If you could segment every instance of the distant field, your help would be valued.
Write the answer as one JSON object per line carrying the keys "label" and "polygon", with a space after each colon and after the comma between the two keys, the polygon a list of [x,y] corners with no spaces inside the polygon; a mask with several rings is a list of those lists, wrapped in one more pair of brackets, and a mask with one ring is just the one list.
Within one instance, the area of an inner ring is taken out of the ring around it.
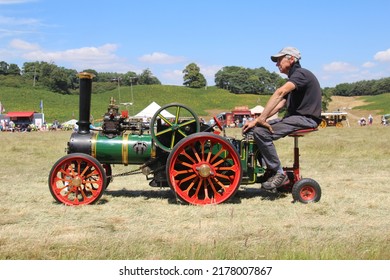
{"label": "distant field", "polygon": [[370,110],[375,110],[379,112],[377,113],[384,114],[390,114],[390,93],[385,93],[387,94],[383,94],[375,96],[365,96],[360,99],[367,103],[369,103],[368,104],[356,107],[356,109],[360,109],[369,111]]}
{"label": "distant field", "polygon": [[[91,113],[94,119],[100,119],[106,111],[111,97],[115,98],[117,104],[134,101],[134,105],[126,107],[121,104],[121,110],[128,109],[131,116],[138,113],[153,101],[157,102],[161,106],[176,102],[181,103],[196,111],[198,117],[205,117],[207,120],[215,114],[209,112],[220,112],[232,110],[236,106],[247,106],[251,108],[259,104],[264,105],[270,96],[264,96],[244,94],[240,95],[233,94],[215,87],[211,87],[199,89],[192,89],[180,86],[169,86],[157,85],[141,86],[133,86],[133,90],[129,87],[121,87],[115,90],[109,92],[98,94],[92,94],[92,100]],[[40,112],[40,100],[43,100],[45,117],[48,122],[58,119],[61,123],[75,117],[78,120],[78,107],[79,99],[78,95],[64,95],[53,93],[42,89],[26,88],[12,88],[0,86],[0,100],[7,111],[35,111]]]}
{"label": "distant field", "polygon": [[[134,101],[134,105],[126,107],[121,104],[121,110],[128,109],[131,116],[138,113],[153,101],[157,102],[161,106],[176,102],[182,103],[194,110],[199,117],[203,117],[207,120],[220,112],[232,110],[235,106],[247,106],[250,108],[260,105],[264,106],[268,100],[269,96],[254,95],[248,94],[232,94],[227,91],[213,87],[198,89],[192,89],[181,86],[171,86],[161,85],[139,86],[127,87],[118,88],[112,91],[92,95],[92,99],[91,114],[95,120],[100,119],[106,111],[111,97],[115,97],[117,104]],[[40,100],[43,100],[45,117],[48,122],[52,122],[55,118],[62,122],[74,118],[78,119],[79,112],[78,107],[79,99],[78,95],[63,95],[50,92],[42,89],[31,87],[24,87],[20,88],[0,86],[0,99],[7,112],[12,111],[33,111],[40,112]],[[364,97],[350,97],[350,99],[360,99],[369,102],[362,107],[357,107],[357,109],[368,110],[376,110],[380,113],[390,113],[388,109],[390,105],[390,93],[376,96]]]}
{"label": "distant field", "polygon": [[[65,155],[64,149],[71,132],[0,133],[0,155],[0,259],[41,259],[166,260],[186,259],[203,260],[296,259],[335,260],[386,260],[390,259],[390,191],[389,187],[390,153],[390,127],[374,126],[370,127],[333,128],[327,127],[300,139],[302,176],[315,179],[321,186],[323,194],[320,202],[313,204],[292,203],[291,194],[270,194],[260,189],[258,185],[242,185],[233,200],[224,204],[200,207],[178,204],[170,190],[150,187],[145,177],[140,175],[115,178],[98,204],[80,207],[67,207],[55,203],[49,191],[47,182],[50,169],[59,158]],[[275,142],[284,165],[292,165],[293,140],[288,137]],[[113,169],[114,174],[131,170],[136,167],[116,165]],[[233,130],[228,132],[240,136],[240,131]]]}

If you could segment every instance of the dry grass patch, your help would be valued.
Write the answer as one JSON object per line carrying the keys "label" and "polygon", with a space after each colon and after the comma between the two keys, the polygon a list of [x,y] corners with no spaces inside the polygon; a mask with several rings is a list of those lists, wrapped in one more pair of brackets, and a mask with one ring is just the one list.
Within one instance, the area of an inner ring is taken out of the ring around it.
{"label": "dry grass patch", "polygon": [[[306,205],[298,203],[293,204],[291,194],[273,195],[259,189],[259,185],[242,185],[233,200],[228,203],[198,207],[179,204],[168,188],[150,188],[143,175],[137,175],[115,178],[98,204],[79,207],[68,207],[55,203],[49,191],[47,180],[52,165],[65,154],[64,149],[70,136],[70,132],[34,133],[0,133],[2,159],[0,163],[0,259],[390,259],[390,190],[388,180],[390,146],[389,141],[390,131],[389,127],[327,128],[311,134],[300,141],[302,172],[303,176],[315,179],[322,186],[323,196],[319,203]],[[292,139],[287,137],[276,142],[279,153],[285,165],[292,164]],[[113,169],[114,174],[130,170],[131,166],[126,167],[115,165]]]}

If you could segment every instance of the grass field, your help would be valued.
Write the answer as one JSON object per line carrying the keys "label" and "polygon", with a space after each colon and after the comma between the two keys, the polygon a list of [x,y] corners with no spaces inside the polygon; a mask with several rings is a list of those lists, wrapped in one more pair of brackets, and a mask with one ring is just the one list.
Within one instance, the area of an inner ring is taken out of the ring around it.
{"label": "grass field", "polygon": [[[292,203],[291,194],[274,195],[261,190],[258,185],[242,185],[232,201],[218,205],[199,207],[178,204],[170,190],[149,187],[148,183],[142,175],[115,178],[98,204],[80,207],[69,207],[56,204],[50,194],[47,181],[50,169],[57,160],[64,155],[70,132],[0,133],[0,213],[0,259],[45,259],[100,259],[104,260],[117,259],[193,259],[197,260],[262,259],[316,259],[386,260],[390,258],[390,190],[389,186],[390,154],[390,128],[376,125],[371,127],[327,128],[311,134],[300,140],[302,175],[317,180],[323,191],[321,202],[313,204]],[[292,165],[292,139],[288,137],[275,142],[284,165]],[[113,174],[131,170],[132,166],[113,166]]]}

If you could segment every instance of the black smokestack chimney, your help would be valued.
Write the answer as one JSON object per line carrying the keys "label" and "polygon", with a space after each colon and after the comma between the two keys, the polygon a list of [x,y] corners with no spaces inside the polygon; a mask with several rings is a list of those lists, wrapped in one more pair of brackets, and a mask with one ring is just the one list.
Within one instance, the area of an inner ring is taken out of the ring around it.
{"label": "black smokestack chimney", "polygon": [[95,75],[85,72],[81,72],[83,73],[79,73],[80,82],[79,107],[79,119],[77,123],[78,125],[78,134],[89,134],[90,130],[90,114],[91,102],[92,80]]}

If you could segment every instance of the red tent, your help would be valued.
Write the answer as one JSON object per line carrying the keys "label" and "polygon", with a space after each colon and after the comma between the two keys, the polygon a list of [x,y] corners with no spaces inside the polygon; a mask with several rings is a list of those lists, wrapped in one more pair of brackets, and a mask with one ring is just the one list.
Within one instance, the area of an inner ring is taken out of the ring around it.
{"label": "red tent", "polygon": [[32,118],[32,116],[33,116],[35,112],[33,111],[30,111],[26,112],[9,112],[5,115],[8,117],[13,118]]}

